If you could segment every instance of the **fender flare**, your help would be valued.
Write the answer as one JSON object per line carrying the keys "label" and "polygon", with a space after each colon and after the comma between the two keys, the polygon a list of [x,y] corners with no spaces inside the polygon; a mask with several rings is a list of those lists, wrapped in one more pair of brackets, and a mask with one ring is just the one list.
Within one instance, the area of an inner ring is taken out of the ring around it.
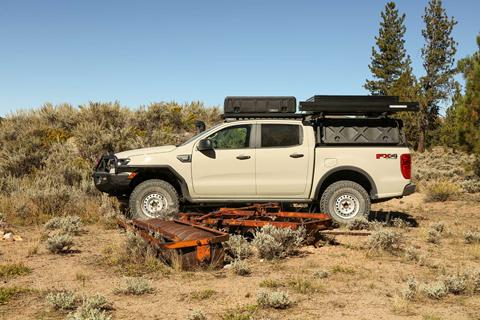
{"label": "fender flare", "polygon": [[377,188],[375,183],[371,176],[364,170],[357,167],[351,166],[340,166],[332,169],[326,172],[319,181],[317,185],[315,190],[314,199],[318,199],[319,198],[323,183],[331,176],[337,172],[344,171],[353,171],[361,175],[367,179],[371,187],[370,194],[371,199],[377,199],[378,197]]}
{"label": "fender flare", "polygon": [[183,177],[172,167],[168,165],[140,165],[130,166],[122,166],[117,168],[117,172],[133,172],[131,171],[140,172],[146,170],[155,170],[157,169],[166,170],[173,174],[173,175],[178,181],[184,199],[190,202],[191,198],[188,187],[187,183]]}

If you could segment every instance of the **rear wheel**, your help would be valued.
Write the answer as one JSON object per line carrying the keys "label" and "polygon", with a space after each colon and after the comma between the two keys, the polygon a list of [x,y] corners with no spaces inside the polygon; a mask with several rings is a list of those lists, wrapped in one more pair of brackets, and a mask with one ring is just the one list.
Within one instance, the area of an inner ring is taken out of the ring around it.
{"label": "rear wheel", "polygon": [[362,186],[355,182],[343,180],[334,183],[327,187],[327,188],[322,195],[320,202],[320,208],[321,212],[328,213],[334,221],[340,224],[346,224],[357,218],[369,216],[370,208],[370,199],[368,193]]}
{"label": "rear wheel", "polygon": [[174,187],[166,181],[156,179],[152,179],[143,182],[136,186],[130,196],[129,204],[131,216],[138,219],[146,219],[172,216],[177,213],[178,213],[179,205],[178,195]]}

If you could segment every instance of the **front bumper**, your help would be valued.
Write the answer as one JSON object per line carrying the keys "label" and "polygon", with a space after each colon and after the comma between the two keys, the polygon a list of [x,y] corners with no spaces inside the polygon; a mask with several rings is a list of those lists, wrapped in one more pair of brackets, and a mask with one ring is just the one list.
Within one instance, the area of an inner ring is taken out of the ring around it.
{"label": "front bumper", "polygon": [[92,177],[96,188],[100,191],[108,194],[114,196],[120,196],[128,193],[131,180],[130,181],[129,176],[130,172],[123,172],[117,173],[118,159],[113,155],[103,155],[99,161],[92,174]]}
{"label": "front bumper", "polygon": [[402,196],[407,196],[414,193],[416,189],[416,185],[413,183],[408,183],[404,188]]}

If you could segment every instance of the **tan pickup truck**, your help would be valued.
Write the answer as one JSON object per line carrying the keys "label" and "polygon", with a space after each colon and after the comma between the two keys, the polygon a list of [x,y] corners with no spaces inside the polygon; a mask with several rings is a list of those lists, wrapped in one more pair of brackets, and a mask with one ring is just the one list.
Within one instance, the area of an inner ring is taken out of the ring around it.
{"label": "tan pickup truck", "polygon": [[296,205],[312,212],[326,212],[338,223],[346,223],[357,217],[368,215],[371,203],[405,196],[415,192],[415,186],[411,181],[411,159],[402,130],[402,122],[388,116],[398,111],[416,111],[417,105],[413,103],[401,103],[396,97],[342,96],[316,96],[302,103],[299,113],[291,97],[227,97],[225,103],[225,121],[200,133],[178,146],[163,146],[125,151],[102,156],[93,173],[95,185],[101,191],[128,202],[131,214],[138,218],[150,218],[162,215],[168,211],[178,211],[183,205],[238,205],[250,203],[279,202],[285,205]]}

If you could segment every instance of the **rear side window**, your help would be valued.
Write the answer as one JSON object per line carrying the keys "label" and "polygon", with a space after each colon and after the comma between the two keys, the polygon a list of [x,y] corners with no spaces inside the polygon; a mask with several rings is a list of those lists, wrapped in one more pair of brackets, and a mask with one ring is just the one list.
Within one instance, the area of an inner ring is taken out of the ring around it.
{"label": "rear side window", "polygon": [[261,147],[285,147],[299,145],[302,143],[301,127],[299,125],[281,124],[261,124]]}

